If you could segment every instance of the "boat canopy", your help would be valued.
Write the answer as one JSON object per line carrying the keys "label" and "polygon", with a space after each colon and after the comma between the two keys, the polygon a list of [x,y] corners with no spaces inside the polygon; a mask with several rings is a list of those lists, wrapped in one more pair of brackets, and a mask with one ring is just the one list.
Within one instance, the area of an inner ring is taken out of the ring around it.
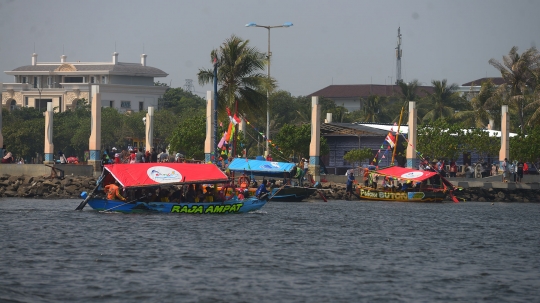
{"label": "boat canopy", "polygon": [[375,172],[375,173],[383,175],[388,176],[394,177],[398,179],[403,179],[415,181],[421,181],[426,180],[438,174],[432,171],[426,171],[418,170],[407,168],[396,166],[392,166],[392,167],[381,169]]}
{"label": "boat canopy", "polygon": [[228,182],[228,177],[214,164],[175,163],[138,163],[134,164],[113,164],[105,165],[104,169],[110,173],[123,187],[134,187],[151,186],[169,184],[213,183]]}
{"label": "boat canopy", "polygon": [[284,172],[290,173],[295,165],[294,163],[269,161],[248,159],[242,158],[235,158],[228,166],[229,170],[239,172],[246,172],[247,174],[251,174],[261,176],[283,176]]}

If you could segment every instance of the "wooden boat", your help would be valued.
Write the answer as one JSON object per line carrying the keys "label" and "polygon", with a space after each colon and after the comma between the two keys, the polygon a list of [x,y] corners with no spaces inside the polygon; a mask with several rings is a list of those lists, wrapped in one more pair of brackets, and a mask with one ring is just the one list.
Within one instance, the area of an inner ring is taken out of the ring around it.
{"label": "wooden boat", "polygon": [[[84,193],[80,196],[86,199],[75,210],[82,210],[87,203],[95,210],[130,213],[147,212],[206,214],[244,213],[261,209],[266,203],[268,197],[260,199],[253,196],[242,198],[235,195],[227,196],[225,189],[215,201],[209,202],[184,201],[180,202],[166,202],[150,200],[143,192],[149,190],[173,188],[180,186],[198,184],[208,185],[212,184],[217,188],[217,184],[225,184],[229,182],[228,178],[215,164],[169,163],[138,163],[134,164],[113,164],[105,165],[103,173],[99,179],[96,188],[90,194]],[[111,200],[107,199],[103,193],[103,189],[107,185],[115,182],[116,181],[130,194],[136,193],[137,197],[129,201]]]}
{"label": "wooden boat", "polygon": [[[274,179],[288,179],[283,182],[291,181],[291,173],[293,170],[295,165],[294,163],[258,160],[240,158],[236,158],[229,164],[228,169],[232,172],[239,174],[237,184],[241,185],[243,183],[241,179],[243,174],[250,178],[259,177]],[[315,187],[309,187],[289,185],[283,185],[283,186],[273,188],[269,195],[271,201],[278,202],[298,202],[303,201],[319,190]],[[254,192],[257,188],[249,188],[249,192]]]}
{"label": "wooden boat", "polygon": [[405,183],[407,188],[403,190],[403,187],[386,188],[378,183],[376,187],[363,186],[357,186],[356,190],[358,195],[361,200],[385,201],[406,202],[442,202],[449,194],[453,199],[452,192],[453,186],[435,171],[424,171],[395,166],[370,172],[372,179],[379,178],[379,180],[388,179],[392,180],[392,182]]}

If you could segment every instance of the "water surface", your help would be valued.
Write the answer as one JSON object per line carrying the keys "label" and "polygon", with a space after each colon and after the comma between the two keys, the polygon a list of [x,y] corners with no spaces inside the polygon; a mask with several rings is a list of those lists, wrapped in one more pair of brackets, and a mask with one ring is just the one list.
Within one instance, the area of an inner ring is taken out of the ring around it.
{"label": "water surface", "polygon": [[538,302],[540,293],[540,204],[514,203],[452,203],[436,204],[338,201],[299,203],[269,203],[259,212],[247,214],[220,215],[152,214],[107,214],[94,211],[88,206],[81,212],[73,211],[81,200],[46,200],[0,199],[0,225],[2,240],[0,244],[0,302],[306,302],[478,302]]}

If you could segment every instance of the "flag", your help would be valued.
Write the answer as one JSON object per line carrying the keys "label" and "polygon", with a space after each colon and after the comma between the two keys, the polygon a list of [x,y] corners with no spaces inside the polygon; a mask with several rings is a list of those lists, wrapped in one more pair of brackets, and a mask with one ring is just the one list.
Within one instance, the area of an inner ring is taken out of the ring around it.
{"label": "flag", "polygon": [[389,132],[385,140],[387,141],[392,148],[394,148],[395,142],[396,140],[394,134],[393,136],[391,132]]}

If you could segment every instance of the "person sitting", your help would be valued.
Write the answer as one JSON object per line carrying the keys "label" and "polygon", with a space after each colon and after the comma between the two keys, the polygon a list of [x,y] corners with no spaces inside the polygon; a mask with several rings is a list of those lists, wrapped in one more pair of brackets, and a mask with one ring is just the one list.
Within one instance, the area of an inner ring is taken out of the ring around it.
{"label": "person sitting", "polygon": [[192,184],[188,186],[188,189],[185,195],[185,201],[189,203],[190,202],[196,202],[197,195],[196,194],[195,190],[195,186],[196,185]]}
{"label": "person sitting", "polygon": [[3,158],[2,157],[1,163],[13,163],[14,161],[14,159],[11,152],[7,152]]}
{"label": "person sitting", "polygon": [[214,202],[214,197],[212,192],[212,188],[209,186],[206,187],[206,192],[204,194],[204,202]]}
{"label": "person sitting", "polygon": [[249,187],[250,181],[249,177],[246,176],[245,171],[238,179],[238,183],[240,188],[244,189]]}
{"label": "person sitting", "polygon": [[169,191],[166,189],[160,189],[159,194],[159,201],[164,202],[169,202]]}
{"label": "person sitting", "polygon": [[268,183],[266,179],[263,179],[262,183],[258,188],[255,194],[258,199],[260,200],[264,200],[268,196],[269,192],[267,188],[266,189],[267,183]]}
{"label": "person sitting", "polygon": [[107,199],[110,200],[116,200],[116,198],[117,198],[122,201],[126,201],[126,200],[120,193],[119,189],[119,185],[118,181],[114,181],[116,182],[109,184],[105,186],[104,190],[107,195]]}

